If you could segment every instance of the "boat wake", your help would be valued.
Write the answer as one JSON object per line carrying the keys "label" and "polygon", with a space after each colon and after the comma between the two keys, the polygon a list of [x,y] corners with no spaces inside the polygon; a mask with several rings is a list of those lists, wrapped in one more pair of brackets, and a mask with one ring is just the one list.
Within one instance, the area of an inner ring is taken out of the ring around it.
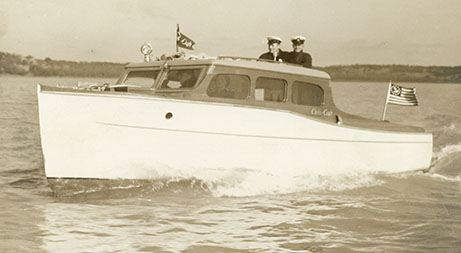
{"label": "boat wake", "polygon": [[434,152],[431,166],[429,172],[435,174],[439,174],[443,176],[447,176],[452,178],[461,176],[461,141],[460,143],[447,145],[442,148],[437,152]]}
{"label": "boat wake", "polygon": [[461,143],[452,145],[448,145],[434,153],[432,165],[427,173],[419,171],[396,173],[389,176],[381,173],[352,172],[332,175],[308,174],[295,175],[283,172],[289,171],[289,167],[285,170],[281,169],[279,173],[271,174],[262,170],[236,169],[231,172],[220,172],[217,168],[212,174],[202,173],[199,177],[181,176],[176,176],[168,178],[147,180],[133,180],[127,179],[113,180],[91,179],[58,179],[48,180],[57,197],[81,197],[95,199],[111,198],[120,199],[136,197],[137,198],[153,198],[161,196],[176,195],[195,197],[202,196],[225,197],[243,197],[263,195],[276,195],[300,192],[315,193],[338,192],[368,187],[378,187],[383,185],[393,178],[412,178],[416,175],[424,175],[437,179],[461,182],[460,168],[461,160]]}
{"label": "boat wake", "polygon": [[369,173],[352,173],[337,175],[318,175],[310,174],[302,175],[270,174],[255,170],[245,170],[239,169],[230,174],[223,172],[222,176],[215,175],[211,178],[195,178],[175,177],[163,179],[147,180],[129,180],[125,179],[115,180],[87,179],[56,179],[48,180],[55,194],[59,197],[83,196],[99,198],[97,196],[104,197],[109,193],[116,198],[141,197],[153,197],[157,195],[180,194],[193,196],[202,195],[208,195],[216,197],[240,197],[275,194],[287,194],[297,192],[332,192],[348,190],[363,187],[370,187],[380,185],[384,182],[377,178],[377,174]]}
{"label": "boat wake", "polygon": [[446,115],[436,114],[438,115],[433,115],[426,120],[428,127],[428,131],[432,132],[434,137],[434,148],[431,165],[429,169],[429,173],[434,174],[453,179],[459,178],[461,174],[461,117],[458,117],[450,115]]}
{"label": "boat wake", "polygon": [[271,194],[285,194],[297,192],[313,192],[340,191],[353,189],[363,187],[368,187],[382,184],[382,181],[376,178],[374,174],[358,173],[351,173],[336,175],[320,175],[316,174],[296,175],[287,175],[282,173],[277,175],[263,173],[255,171],[244,175],[240,175],[240,180],[226,181],[221,181],[215,185],[213,193],[216,196],[227,196],[238,197]]}

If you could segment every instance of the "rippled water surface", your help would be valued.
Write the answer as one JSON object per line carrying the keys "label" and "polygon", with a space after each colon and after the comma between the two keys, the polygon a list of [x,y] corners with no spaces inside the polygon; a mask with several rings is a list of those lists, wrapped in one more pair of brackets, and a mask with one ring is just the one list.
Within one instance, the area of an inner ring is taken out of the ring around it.
{"label": "rippled water surface", "polygon": [[[389,106],[386,120],[424,127],[434,135],[434,149],[431,167],[428,172],[410,172],[390,175],[382,174],[347,174],[335,176],[308,176],[303,178],[273,177],[255,172],[239,171],[226,177],[226,181],[213,182],[192,178],[176,178],[155,182],[118,181],[104,187],[70,185],[60,197],[52,193],[44,175],[37,111],[36,83],[72,85],[90,79],[13,77],[2,76],[0,80],[0,188],[0,252],[352,252],[460,252],[461,241],[461,84],[402,84],[416,87],[421,106],[415,107]],[[332,83],[336,104],[345,111],[376,119],[381,118],[387,83],[345,83]],[[100,82],[115,80],[91,79]]]}

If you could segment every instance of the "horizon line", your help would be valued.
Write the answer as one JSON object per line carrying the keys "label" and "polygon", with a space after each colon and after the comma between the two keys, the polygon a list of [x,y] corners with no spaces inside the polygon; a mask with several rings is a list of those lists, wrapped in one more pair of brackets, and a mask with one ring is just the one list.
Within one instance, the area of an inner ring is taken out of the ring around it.
{"label": "horizon line", "polygon": [[[423,65],[405,64],[399,63],[383,64],[361,63],[352,63],[348,64],[341,64],[321,66],[322,65],[312,66],[314,67],[318,67],[323,68],[327,67],[346,66],[368,65],[369,66],[396,66],[419,67],[453,67],[451,68],[461,67],[461,63],[460,65]],[[18,53],[13,53],[4,51],[0,51],[0,53],[4,53],[23,57],[28,57],[30,56],[35,59],[44,61],[47,59],[49,59],[53,61],[62,61],[82,63],[102,63],[121,64],[138,63],[143,61],[134,61],[136,62],[130,61],[125,62],[107,61],[78,61],[63,59],[53,59],[50,57],[45,57],[44,59],[38,58],[32,55],[26,55]],[[237,56],[231,56],[234,57],[248,58],[249,57]]]}

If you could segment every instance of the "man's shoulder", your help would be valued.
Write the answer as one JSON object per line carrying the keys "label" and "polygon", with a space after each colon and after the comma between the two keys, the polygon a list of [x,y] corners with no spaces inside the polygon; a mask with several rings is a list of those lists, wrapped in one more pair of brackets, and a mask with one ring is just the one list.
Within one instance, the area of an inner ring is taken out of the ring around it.
{"label": "man's shoulder", "polygon": [[273,59],[273,56],[271,52],[266,52],[262,54],[259,56],[259,59]]}
{"label": "man's shoulder", "polygon": [[303,51],[299,52],[291,51],[290,53],[294,55],[299,55],[306,56],[306,55],[310,56],[310,54]]}
{"label": "man's shoulder", "polygon": [[297,58],[300,59],[310,59],[312,58],[310,54],[305,52],[291,52],[293,53],[292,56]]}
{"label": "man's shoulder", "polygon": [[295,56],[309,56],[311,55],[305,52],[299,52],[291,51],[286,53],[288,54],[286,55]]}

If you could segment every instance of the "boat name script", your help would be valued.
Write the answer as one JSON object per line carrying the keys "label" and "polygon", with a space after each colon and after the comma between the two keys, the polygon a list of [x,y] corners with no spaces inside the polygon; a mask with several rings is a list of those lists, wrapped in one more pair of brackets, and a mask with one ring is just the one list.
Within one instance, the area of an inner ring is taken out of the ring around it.
{"label": "boat name script", "polygon": [[330,110],[326,109],[321,110],[321,109],[314,108],[311,110],[311,114],[313,115],[320,116],[330,116],[334,113]]}

